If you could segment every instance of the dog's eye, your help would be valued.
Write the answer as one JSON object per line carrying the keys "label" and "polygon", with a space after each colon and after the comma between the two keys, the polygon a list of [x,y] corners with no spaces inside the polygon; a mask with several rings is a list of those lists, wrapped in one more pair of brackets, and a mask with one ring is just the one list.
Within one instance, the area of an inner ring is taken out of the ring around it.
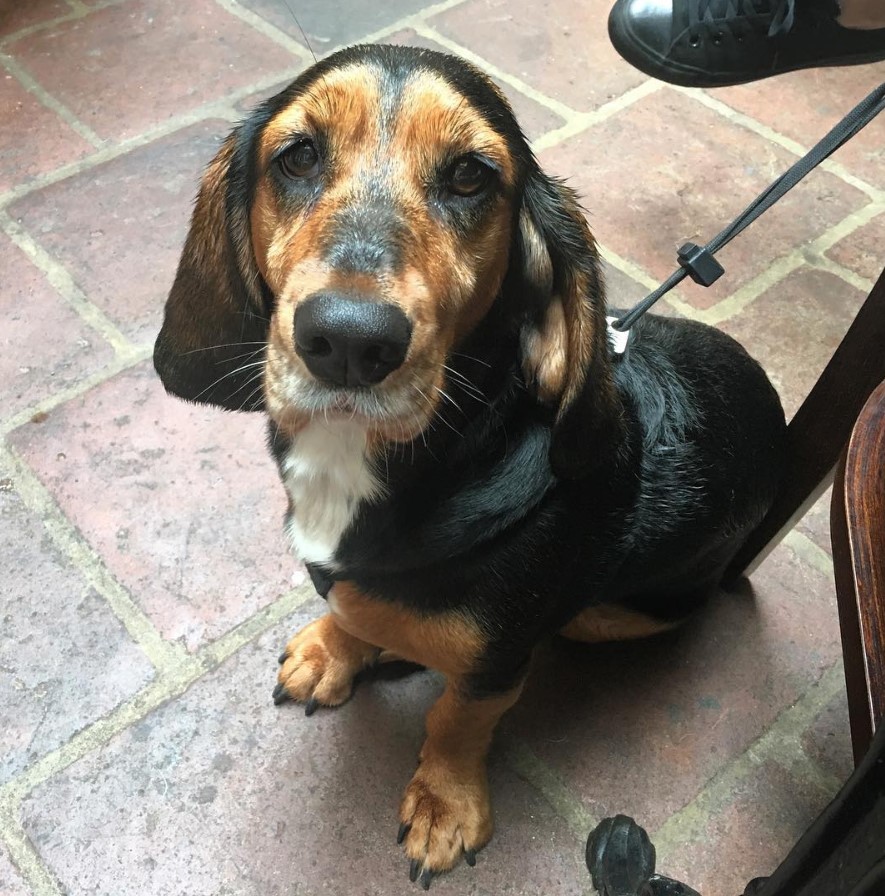
{"label": "dog's eye", "polygon": [[484,190],[491,180],[493,173],[491,168],[475,156],[469,155],[457,160],[449,171],[447,183],[448,190],[455,195],[466,197],[475,196]]}
{"label": "dog's eye", "polygon": [[315,146],[310,140],[306,138],[299,141],[285,151],[278,159],[280,169],[284,175],[290,178],[307,178],[315,176],[319,171],[320,163],[318,151]]}

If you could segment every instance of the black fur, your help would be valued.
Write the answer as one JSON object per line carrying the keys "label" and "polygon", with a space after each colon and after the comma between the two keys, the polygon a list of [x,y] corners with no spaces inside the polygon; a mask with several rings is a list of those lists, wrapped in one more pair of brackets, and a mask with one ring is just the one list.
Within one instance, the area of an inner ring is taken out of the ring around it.
{"label": "black fur", "polygon": [[[358,47],[330,56],[264,105],[240,128],[226,195],[230,221],[247,221],[254,180],[254,140],[274,114],[325,71],[351,61],[374,62],[385,70],[393,103],[405,74],[420,65],[443,74],[508,142],[518,173],[510,270],[488,316],[447,362],[458,372],[445,386],[459,408],[444,403],[432,427],[411,444],[391,446],[377,468],[388,489],[383,500],[361,506],[336,555],[336,577],[351,580],[367,592],[425,613],[456,609],[474,619],[488,636],[489,648],[471,683],[477,696],[506,690],[518,679],[535,644],[589,606],[613,602],[668,622],[685,618],[718,581],[731,557],[774,499],[783,473],[785,424],[780,402],[762,370],[733,339],[708,326],[647,315],[635,326],[627,358],[612,361],[604,336],[604,305],[597,257],[564,187],[541,173],[514,119],[487,81],[453,57],[410,48]],[[576,283],[586,284],[580,300],[594,321],[592,359],[579,395],[562,410],[539,402],[520,365],[520,330],[540,321],[552,296],[573,289]],[[518,217],[526,212],[550,255],[552,283],[535,282],[527,269]],[[194,399],[193,389],[157,363],[170,390]],[[285,437],[271,425],[269,443],[279,461],[286,453]],[[196,399],[224,404],[216,393]],[[230,244],[244,237],[234,226]],[[169,354],[160,337],[157,356]],[[482,394],[461,385],[463,378]]]}
{"label": "black fur", "polygon": [[[336,554],[337,578],[352,580],[367,592],[427,612],[457,609],[477,619],[491,638],[490,652],[474,681],[483,694],[511,687],[539,639],[558,630],[583,608],[601,603],[620,604],[664,621],[679,621],[695,610],[719,580],[729,560],[772,502],[783,472],[784,420],[779,401],[762,370],[732,338],[702,325],[648,315],[635,326],[628,358],[615,364],[615,380],[626,410],[626,438],[619,448],[621,463],[576,480],[556,478],[549,463],[550,413],[531,398],[516,367],[495,344],[492,332],[471,342],[470,353],[495,363],[482,384],[490,406],[475,402],[466,416],[447,411],[450,426],[440,425],[413,445],[393,449],[386,460],[388,498],[363,507]],[[453,380],[447,387],[465,411],[471,408],[471,395]],[[286,448],[279,438],[270,438],[280,456]]]}

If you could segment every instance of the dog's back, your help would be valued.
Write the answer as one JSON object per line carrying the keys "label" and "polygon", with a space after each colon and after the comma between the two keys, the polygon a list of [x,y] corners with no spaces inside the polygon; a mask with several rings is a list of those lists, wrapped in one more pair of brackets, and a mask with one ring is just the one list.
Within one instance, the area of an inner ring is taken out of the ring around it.
{"label": "dog's back", "polygon": [[640,457],[635,471],[640,481],[631,515],[630,556],[613,588],[620,595],[700,591],[718,581],[728,562],[771,505],[784,477],[786,424],[780,400],[764,371],[734,339],[714,328],[697,323],[648,315],[635,325],[627,358],[615,366],[615,380],[632,417],[630,431]]}

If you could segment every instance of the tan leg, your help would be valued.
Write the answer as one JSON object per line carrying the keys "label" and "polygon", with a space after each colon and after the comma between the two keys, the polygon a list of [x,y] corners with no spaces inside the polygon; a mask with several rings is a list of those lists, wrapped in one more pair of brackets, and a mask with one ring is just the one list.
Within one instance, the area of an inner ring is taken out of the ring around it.
{"label": "tan leg", "polygon": [[400,807],[400,839],[411,861],[410,876],[428,886],[432,874],[449,869],[464,856],[471,865],[476,851],[487,843],[493,832],[486,771],[486,759],[495,726],[503,713],[516,701],[521,690],[521,675],[508,692],[484,699],[471,698],[468,684],[487,648],[486,636],[473,619],[458,612],[423,614],[391,602],[382,601],[362,592],[351,583],[337,582],[328,595],[329,604],[340,627],[362,642],[371,642],[396,655],[441,671],[447,678],[447,688],[427,715],[427,737],[421,752],[419,766],[405,792]]}
{"label": "tan leg", "polygon": [[381,650],[349,634],[339,627],[332,614],[327,614],[304,628],[289,641],[285,650],[274,695],[275,702],[291,699],[307,704],[307,713],[311,714],[317,705],[336,706],[346,701],[352,694],[354,677],[362,670],[375,662]]}
{"label": "tan leg", "polygon": [[607,605],[603,604],[583,611],[575,617],[561,630],[560,634],[568,639],[590,643],[594,643],[617,640],[629,640],[647,637],[670,630],[678,626],[679,622],[663,622],[646,615],[615,605]]}
{"label": "tan leg", "polygon": [[841,15],[836,19],[841,25],[848,28],[871,29],[885,28],[885,4],[880,0],[840,0]]}
{"label": "tan leg", "polygon": [[491,839],[493,828],[487,781],[486,760],[494,729],[503,713],[515,703],[522,689],[522,682],[506,694],[484,699],[474,699],[464,696],[457,683],[450,681],[444,692],[427,716],[427,738],[421,750],[419,766],[405,792],[400,807],[400,839],[410,860],[410,877],[414,882],[420,875],[422,885],[427,886],[433,874],[450,869],[464,856],[469,864],[474,864],[476,852]]}

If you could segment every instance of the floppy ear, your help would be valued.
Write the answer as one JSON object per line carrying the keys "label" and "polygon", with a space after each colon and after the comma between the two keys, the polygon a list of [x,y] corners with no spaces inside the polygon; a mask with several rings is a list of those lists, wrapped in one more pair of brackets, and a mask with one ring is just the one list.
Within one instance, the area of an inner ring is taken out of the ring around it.
{"label": "floppy ear", "polygon": [[188,400],[238,410],[259,410],[263,408],[262,374],[268,327],[269,295],[255,264],[249,237],[247,154],[238,144],[239,132],[232,132],[204,174],[178,270],[166,305],[163,325],[154,347],[154,365],[167,391]]}
{"label": "floppy ear", "polygon": [[595,242],[572,190],[536,169],[528,177],[519,218],[517,264],[521,264],[522,290],[529,303],[520,335],[523,371],[528,387],[534,390],[539,400],[555,409],[550,456],[553,471],[559,478],[578,478],[608,464],[615,465],[625,435],[622,403],[614,387],[606,328],[604,294]]}

